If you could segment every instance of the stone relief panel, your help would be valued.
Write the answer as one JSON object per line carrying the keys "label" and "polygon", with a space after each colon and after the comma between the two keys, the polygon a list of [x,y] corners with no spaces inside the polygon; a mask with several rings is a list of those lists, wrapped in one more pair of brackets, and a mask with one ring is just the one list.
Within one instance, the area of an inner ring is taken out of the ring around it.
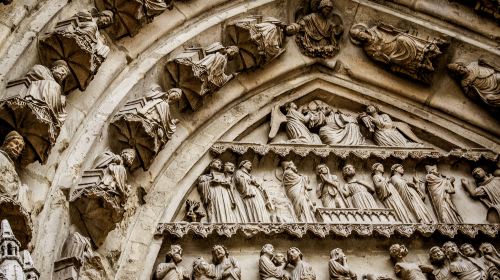
{"label": "stone relief panel", "polygon": [[382,23],[369,27],[363,23],[359,23],[352,26],[350,30],[350,34],[351,42],[358,46],[362,47],[367,56],[380,63],[387,65],[391,71],[405,75],[425,83],[431,83],[432,74],[436,71],[436,60],[450,43],[441,38],[423,39],[411,34],[407,30],[402,30],[390,25]]}
{"label": "stone relief panel", "polygon": [[462,2],[467,5],[474,7],[475,11],[479,13],[479,14],[486,15],[490,17],[498,22],[500,22],[500,5],[494,0],[482,0],[468,1],[460,0],[460,2]]}

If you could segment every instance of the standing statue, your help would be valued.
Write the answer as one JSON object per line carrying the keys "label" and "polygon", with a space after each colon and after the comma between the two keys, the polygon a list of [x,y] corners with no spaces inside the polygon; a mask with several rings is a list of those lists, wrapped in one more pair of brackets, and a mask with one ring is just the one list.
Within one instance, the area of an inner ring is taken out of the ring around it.
{"label": "standing statue", "polygon": [[365,125],[373,135],[373,139],[376,144],[380,146],[409,147],[422,147],[422,141],[415,135],[407,124],[402,122],[395,122],[386,114],[380,114],[379,109],[373,105],[368,105],[366,108],[366,112],[361,113],[359,116]]}
{"label": "standing statue", "polygon": [[286,132],[289,140],[286,142],[297,144],[322,144],[319,136],[313,133],[308,129],[307,124],[311,119],[313,115],[309,114],[304,115],[302,111],[297,106],[294,102],[290,102],[285,105],[286,116],[282,114],[279,106],[278,105],[273,108],[271,114],[271,129],[269,135],[271,139],[275,137],[278,131],[281,124],[282,123],[286,122]]}
{"label": "standing statue", "polygon": [[212,250],[212,262],[215,267],[215,274],[217,280],[241,280],[241,270],[238,263],[234,258],[229,256],[229,253],[225,247],[221,245],[215,245]]}
{"label": "standing statue", "polygon": [[347,165],[343,167],[342,172],[344,179],[347,183],[342,190],[345,197],[351,197],[351,206],[355,208],[364,209],[378,209],[379,207],[371,194],[369,194],[375,192],[374,188],[365,183],[358,181],[355,177],[356,173],[355,168],[351,165]]}
{"label": "standing statue", "polygon": [[479,198],[486,206],[488,210],[487,220],[494,223],[500,223],[500,177],[495,176],[486,173],[483,169],[478,167],[473,170],[472,174],[477,183],[476,187],[471,186],[468,180],[464,179],[461,180],[462,184],[469,193],[473,198]]}
{"label": "standing statue", "polygon": [[487,277],[485,277],[485,278],[493,280],[493,279],[497,280],[499,278],[494,278],[500,276],[499,274],[500,272],[496,267],[492,267],[492,263],[487,260],[483,256],[479,257],[476,251],[472,245],[468,243],[465,243],[460,246],[460,251],[462,254],[464,256],[479,267],[484,273]]}
{"label": "standing statue", "polygon": [[455,276],[451,274],[449,263],[443,249],[437,246],[433,246],[429,251],[429,259],[431,264],[430,266],[426,265],[421,266],[421,270],[433,276],[431,279],[440,280],[458,280]]}
{"label": "standing statue", "polygon": [[236,188],[243,199],[243,200],[248,217],[248,221],[252,223],[270,223],[271,219],[266,206],[266,202],[264,198],[264,191],[260,183],[250,173],[252,169],[252,162],[245,160],[239,163],[239,168],[236,172],[234,177]]}
{"label": "standing statue", "polygon": [[282,183],[288,197],[293,206],[295,214],[297,218],[300,222],[307,223],[312,223],[316,222],[315,213],[315,206],[311,200],[308,192],[312,190],[309,184],[309,179],[307,176],[299,174],[296,167],[292,161],[286,161],[282,163],[283,171],[284,169]]}
{"label": "standing statue", "polygon": [[427,39],[423,39],[409,34],[406,31],[398,29],[390,25],[381,23],[373,27],[369,28],[364,24],[354,24],[350,31],[350,36],[353,43],[362,47],[367,55],[374,60],[390,67],[391,71],[403,74],[426,83],[430,83],[432,78],[432,74],[435,70],[436,59],[442,52],[440,48],[445,47],[448,43],[442,39],[436,38],[431,40]]}
{"label": "standing statue", "polygon": [[423,272],[418,264],[411,262],[404,261],[408,253],[408,249],[403,245],[398,244],[394,244],[390,247],[389,251],[391,259],[395,264],[394,271],[401,279],[406,280],[425,280],[427,279]]}
{"label": "standing statue", "polygon": [[318,198],[322,201],[323,207],[328,208],[345,208],[347,207],[345,199],[340,191],[340,183],[336,175],[332,175],[328,167],[324,164],[321,164],[316,167],[316,172],[319,177],[320,182],[317,188],[317,194]]}
{"label": "standing statue", "polygon": [[15,162],[19,157],[24,149],[25,143],[23,137],[14,130],[6,135],[3,144],[0,149],[0,196],[6,196],[11,198],[17,200],[20,189],[22,185],[18,174],[15,167]]}
{"label": "standing statue", "polygon": [[198,191],[207,212],[209,223],[236,223],[241,219],[239,219],[235,210],[236,204],[231,188],[231,183],[222,172],[222,161],[219,159],[213,159],[209,166],[209,173],[205,175],[200,176],[198,180]]}
{"label": "standing statue", "polygon": [[491,243],[482,243],[479,248],[480,253],[483,258],[484,258],[485,262],[491,266],[495,266],[496,268],[500,269],[500,255],[495,248]]}
{"label": "standing statue", "polygon": [[406,224],[414,222],[413,217],[410,211],[407,207],[404,201],[392,183],[391,183],[389,178],[384,177],[384,166],[380,163],[375,163],[372,167],[372,178],[375,188],[375,192],[377,193],[379,200],[383,203],[385,207],[389,209],[393,209],[401,221],[401,222]]}
{"label": "standing statue", "polygon": [[213,264],[209,264],[203,257],[197,257],[193,262],[193,266],[191,279],[194,280],[206,280],[215,279],[219,279],[221,278],[216,278],[215,271],[215,267]]}
{"label": "standing statue", "polygon": [[443,249],[449,261],[449,268],[451,275],[456,277],[460,280],[483,280],[485,276],[479,265],[469,258],[462,255],[459,251],[458,247],[455,243],[451,242],[447,242],[443,245]]}
{"label": "standing statue", "polygon": [[259,272],[261,280],[286,280],[287,278],[286,272],[284,269],[287,263],[285,262],[281,264],[277,265],[273,262],[274,257],[275,257],[273,245],[269,244],[265,244],[262,248],[260,255],[259,264]]}
{"label": "standing statue", "polygon": [[121,196],[125,196],[128,192],[128,185],[126,184],[127,176],[127,168],[132,165],[136,157],[136,152],[132,149],[125,149],[118,155],[110,151],[106,151],[97,157],[94,163],[93,169],[99,169],[104,171],[104,176],[96,186],[103,191],[115,194]]}
{"label": "standing statue", "polygon": [[466,95],[474,99],[479,99],[487,105],[496,108],[500,107],[500,70],[492,65],[489,64],[481,60],[480,61],[472,62],[467,65],[461,62],[449,63],[448,68],[452,74],[459,80],[462,88]]}
{"label": "standing statue", "polygon": [[425,168],[427,172],[425,179],[426,187],[428,192],[437,217],[440,223],[462,223],[463,221],[450,195],[455,193],[453,183],[456,179],[443,176],[437,170],[437,165],[426,165]]}
{"label": "standing statue", "polygon": [[310,264],[303,260],[303,256],[300,250],[295,247],[290,247],[287,252],[287,258],[288,264],[292,267],[290,280],[316,280],[316,276]]}
{"label": "standing statue", "polygon": [[391,168],[392,176],[390,181],[400,195],[400,196],[405,203],[412,212],[418,223],[433,223],[434,220],[428,208],[424,203],[425,195],[419,188],[417,184],[410,182],[403,178],[404,170],[403,166],[400,164],[394,164]]}
{"label": "standing statue", "polygon": [[287,26],[286,30],[289,35],[293,35],[296,34],[296,42],[303,54],[311,57],[326,58],[330,58],[336,55],[339,50],[339,40],[343,30],[342,21],[338,15],[332,13],[334,7],[332,0],[323,0],[319,1],[310,1],[309,5],[314,5],[314,3],[320,3],[315,7],[309,7],[310,13],[298,19],[297,23]]}
{"label": "standing statue", "polygon": [[157,266],[156,271],[156,279],[161,280],[189,280],[190,276],[187,271],[183,267],[179,265],[182,260],[182,254],[183,248],[179,245],[171,245],[169,250],[166,255],[165,263],[161,263]]}
{"label": "standing statue", "polygon": [[234,202],[234,209],[238,224],[239,223],[246,223],[250,221],[246,209],[245,204],[236,187],[235,166],[232,162],[225,162],[223,167],[224,175],[227,181],[231,184],[230,191],[232,197]]}
{"label": "standing statue", "polygon": [[330,280],[358,280],[356,273],[350,269],[347,263],[347,259],[341,248],[337,248],[330,251],[329,272]]}

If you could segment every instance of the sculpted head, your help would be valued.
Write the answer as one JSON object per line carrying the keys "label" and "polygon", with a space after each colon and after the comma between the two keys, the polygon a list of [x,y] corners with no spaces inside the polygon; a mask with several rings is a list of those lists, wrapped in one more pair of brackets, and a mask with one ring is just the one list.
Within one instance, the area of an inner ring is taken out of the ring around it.
{"label": "sculpted head", "polygon": [[214,264],[218,264],[222,262],[224,258],[228,257],[230,255],[224,245],[215,245],[212,250],[212,261]]}
{"label": "sculpted head", "polygon": [[219,159],[213,159],[210,164],[209,166],[210,168],[215,170],[217,171],[221,171],[222,169],[222,161]]}
{"label": "sculpted head", "polygon": [[277,253],[274,255],[273,262],[276,265],[282,265],[286,263],[287,262],[286,257],[283,253]]}
{"label": "sculpted head", "polygon": [[17,160],[21,154],[24,149],[25,145],[25,143],[23,137],[16,131],[12,131],[7,134],[1,147],[2,150],[8,155],[10,159],[15,160]]}
{"label": "sculpted head", "polygon": [[167,94],[168,100],[174,102],[180,100],[182,96],[182,90],[179,88],[173,88],[169,90],[168,90]]}
{"label": "sculpted head", "polygon": [[376,163],[372,165],[372,173],[374,173],[378,171],[379,172],[384,173],[384,166],[380,163]]}
{"label": "sculpted head", "polygon": [[270,256],[274,256],[274,246],[271,244],[266,244],[262,247],[260,255],[263,256],[261,255],[268,254]]}
{"label": "sculpted head", "polygon": [[467,75],[469,71],[464,63],[460,62],[456,62],[454,63],[448,64],[448,68],[450,72],[454,75],[461,77],[465,76]]}
{"label": "sculpted head", "polygon": [[123,150],[122,150],[121,154],[120,154],[122,158],[125,165],[126,166],[131,167],[136,157],[136,153],[135,149],[125,149]]}
{"label": "sculpted head", "polygon": [[329,173],[329,169],[327,165],[325,164],[319,164],[316,168],[316,172],[318,175],[323,174],[327,174]]}
{"label": "sculpted head", "polygon": [[408,252],[408,250],[406,247],[406,246],[398,244],[394,244],[390,246],[389,251],[390,256],[393,260],[397,261],[403,259],[407,256]]}
{"label": "sculpted head", "polygon": [[243,168],[249,171],[253,170],[252,169],[252,165],[251,161],[247,160],[244,160],[240,162],[239,167],[239,168]]}
{"label": "sculpted head", "polygon": [[66,61],[62,60],[57,60],[52,64],[51,71],[52,74],[57,83],[61,84],[68,76],[70,74],[70,70],[68,65]]}
{"label": "sculpted head", "polygon": [[456,257],[459,253],[459,251],[458,247],[455,242],[448,241],[443,245],[443,249],[445,254],[448,258],[452,258]]}
{"label": "sculpted head", "polygon": [[342,260],[345,256],[345,255],[342,249],[338,248],[334,248],[330,253],[330,258],[335,261],[337,261]]}
{"label": "sculpted head", "polygon": [[166,261],[167,263],[172,262],[176,264],[180,263],[182,260],[182,249],[180,245],[172,245],[171,244],[170,249],[166,255]]}
{"label": "sculpted head", "polygon": [[397,173],[401,175],[405,174],[404,173],[404,169],[402,165],[400,164],[395,164],[391,167],[391,171],[393,175]]}
{"label": "sculpted head", "polygon": [[429,258],[431,263],[437,265],[444,263],[446,255],[445,254],[441,248],[437,246],[435,246],[431,248],[429,252]]}
{"label": "sculpted head", "polygon": [[368,105],[366,108],[366,112],[371,115],[379,112],[378,106],[377,108],[375,105]]}
{"label": "sculpted head", "polygon": [[105,10],[105,11],[100,12],[97,18],[96,22],[99,28],[105,28],[111,25],[113,22],[114,13],[113,12],[109,10]]}
{"label": "sculpted head", "polygon": [[356,173],[354,166],[353,166],[349,164],[347,165],[345,165],[342,170],[342,174],[344,178],[348,178],[353,177]]}
{"label": "sculpted head", "polygon": [[476,255],[476,251],[471,244],[465,243],[460,246],[460,252],[464,255],[468,257],[475,257]]}
{"label": "sculpted head", "polygon": [[496,254],[496,250],[492,244],[490,243],[483,243],[479,246],[479,250],[482,256],[489,255],[491,255]]}
{"label": "sculpted head", "polygon": [[428,175],[429,174],[438,174],[437,167],[436,165],[427,165],[426,164],[425,169]]}
{"label": "sculpted head", "polygon": [[294,171],[295,172],[297,172],[297,169],[293,162],[294,161],[283,161],[281,164],[284,171],[290,169]]}
{"label": "sculpted head", "polygon": [[487,177],[485,170],[479,167],[473,170],[472,173],[473,176],[476,180],[481,181]]}
{"label": "sculpted head", "polygon": [[239,48],[236,46],[229,46],[225,48],[225,52],[230,58],[236,56],[239,52]]}
{"label": "sculpted head", "polygon": [[193,269],[192,273],[193,275],[193,279],[204,279],[199,277],[203,276],[207,276],[212,273],[210,273],[210,264],[206,261],[205,261],[203,257],[197,257],[193,262]]}
{"label": "sculpted head", "polygon": [[290,102],[285,105],[285,109],[288,113],[289,110],[296,110],[298,108],[296,104],[294,102]]}
{"label": "sculpted head", "polygon": [[371,41],[373,39],[371,34],[368,32],[367,27],[363,24],[356,24],[350,29],[350,33],[351,39],[354,43],[358,45],[361,44]]}
{"label": "sculpted head", "polygon": [[287,259],[290,263],[295,264],[299,261],[302,260],[303,256],[301,252],[298,248],[294,247],[292,247],[288,249],[287,254]]}
{"label": "sculpted head", "polygon": [[323,0],[319,3],[318,8],[318,10],[321,11],[321,14],[326,17],[326,16],[330,15],[333,9],[333,4],[331,0]]}
{"label": "sculpted head", "polygon": [[224,172],[227,173],[234,173],[235,169],[235,165],[233,163],[229,162],[225,162],[224,165]]}

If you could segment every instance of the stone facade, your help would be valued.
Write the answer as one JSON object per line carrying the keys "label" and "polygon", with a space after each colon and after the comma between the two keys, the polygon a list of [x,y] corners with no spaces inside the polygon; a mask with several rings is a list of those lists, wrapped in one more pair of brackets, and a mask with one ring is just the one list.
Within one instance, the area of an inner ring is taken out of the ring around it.
{"label": "stone facade", "polygon": [[500,123],[499,6],[496,1],[400,0],[136,0],[128,1],[92,0],[8,0],[0,1],[0,218],[2,222],[0,241],[0,279],[118,279],[122,280],[175,279],[412,279],[500,279],[500,241]]}

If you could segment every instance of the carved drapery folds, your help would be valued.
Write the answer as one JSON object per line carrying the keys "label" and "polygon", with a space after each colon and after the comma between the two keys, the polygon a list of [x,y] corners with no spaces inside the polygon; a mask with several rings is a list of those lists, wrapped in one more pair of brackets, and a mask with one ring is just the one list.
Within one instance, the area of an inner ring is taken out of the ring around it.
{"label": "carved drapery folds", "polygon": [[137,159],[136,164],[141,166],[144,170],[148,170],[154,159],[172,137],[175,132],[178,120],[173,117],[171,111],[171,106],[180,99],[182,95],[182,91],[177,88],[173,88],[164,93],[159,85],[153,85],[149,94],[145,97],[137,99],[127,102],[123,108],[114,116],[111,122],[110,129],[114,137],[113,145],[119,150],[126,148],[131,148],[135,150],[137,155]]}
{"label": "carved drapery folds", "polygon": [[[497,175],[487,174],[483,168],[478,167],[473,170],[472,174],[476,182],[476,186],[466,179],[462,178],[461,182],[464,187],[473,198],[481,200],[488,209],[487,215],[486,219],[492,223],[500,223],[500,177]],[[498,169],[494,172],[498,173]]]}
{"label": "carved drapery folds", "polygon": [[339,15],[333,12],[334,6],[332,0],[323,0],[319,1],[305,0],[302,9],[298,11],[297,22],[287,26],[286,31],[289,35],[296,35],[295,41],[304,55],[320,58],[330,58],[336,55],[339,51],[339,40],[343,30],[343,25],[342,20]]}
{"label": "carved drapery folds", "polygon": [[183,92],[185,96],[181,103],[181,108],[190,108],[194,110],[198,109],[202,104],[202,97],[207,94],[212,94],[222,87],[236,75],[235,73],[226,73],[228,60],[234,58],[239,52],[238,46],[232,46],[224,47],[220,42],[216,42],[206,48],[190,48],[179,54],[167,62],[166,68],[167,70],[167,77],[169,88],[180,88]]}
{"label": "carved drapery folds", "polygon": [[182,254],[183,250],[180,245],[171,245],[169,250],[166,255],[166,259],[164,263],[161,263],[157,266],[155,276],[156,274],[156,279],[161,280],[182,280],[187,279],[185,280],[191,279],[189,272],[184,267],[179,264],[182,262]]}
{"label": "carved drapery folds", "polygon": [[152,21],[157,16],[161,14],[165,11],[173,9],[173,0],[95,0],[96,7],[101,11],[112,11],[114,16],[113,22],[106,30],[107,32],[112,38],[117,39],[127,36],[133,37],[138,33],[142,26]]}
{"label": "carved drapery folds", "polygon": [[41,37],[38,46],[41,61],[45,65],[51,65],[56,61],[61,60],[65,61],[70,70],[70,74],[66,80],[62,83],[63,93],[67,93],[76,88],[84,91],[92,80],[109,53],[110,49],[107,45],[104,38],[100,33],[100,29],[107,27],[113,22],[113,12],[109,11],[98,13],[94,10],[80,12],[68,19],[57,23],[55,30]]}
{"label": "carved drapery folds", "polygon": [[449,43],[439,38],[427,39],[423,39],[410,34],[406,31],[387,24],[380,24],[370,27],[361,22],[352,26],[350,33],[351,41],[356,45],[362,47],[367,55],[374,60],[380,63],[387,65],[391,71],[405,75],[428,84],[431,83],[432,75],[436,70],[436,60]]}
{"label": "carved drapery folds", "polygon": [[265,65],[285,52],[285,48],[283,48],[285,36],[283,29],[286,28],[286,24],[279,20],[271,17],[257,16],[237,20],[227,26],[226,35],[228,44],[238,46],[239,52],[237,63],[237,67],[238,71],[255,69]]}
{"label": "carved drapery folds", "polygon": [[136,152],[132,149],[124,149],[119,156],[110,151],[106,151],[97,157],[91,170],[84,171],[81,181],[76,187],[72,188],[69,199],[72,206],[76,208],[94,244],[99,245],[103,242],[109,232],[115,228],[117,223],[121,221],[125,212],[124,206],[128,199],[129,187],[126,182],[127,180],[127,170],[133,163],[136,157]]}

